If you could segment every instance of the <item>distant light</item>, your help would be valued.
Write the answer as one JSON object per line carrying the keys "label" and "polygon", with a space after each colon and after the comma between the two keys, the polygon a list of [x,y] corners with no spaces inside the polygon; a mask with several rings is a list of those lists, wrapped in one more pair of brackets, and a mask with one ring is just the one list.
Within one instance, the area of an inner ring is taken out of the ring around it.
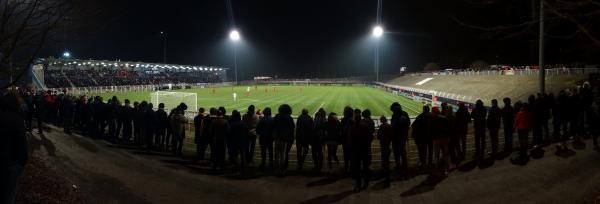
{"label": "distant light", "polygon": [[240,35],[238,31],[236,30],[232,30],[229,35],[229,36],[232,41],[239,41],[240,39]]}
{"label": "distant light", "polygon": [[63,54],[63,57],[68,58],[72,55],[67,51],[66,50]]}
{"label": "distant light", "polygon": [[372,33],[373,37],[374,37],[378,38],[382,36],[384,31],[382,27],[378,25],[379,26],[375,26],[373,29]]}

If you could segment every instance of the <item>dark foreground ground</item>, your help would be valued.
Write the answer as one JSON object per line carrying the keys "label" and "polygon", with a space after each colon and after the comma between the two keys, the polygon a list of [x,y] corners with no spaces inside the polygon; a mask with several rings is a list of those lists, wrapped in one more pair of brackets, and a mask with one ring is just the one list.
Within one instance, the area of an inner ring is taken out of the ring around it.
{"label": "dark foreground ground", "polygon": [[[26,169],[18,199],[18,203],[328,203],[332,202],[345,203],[591,203],[600,202],[600,153],[592,147],[590,140],[581,145],[569,145],[570,151],[556,156],[554,145],[546,146],[543,158],[530,160],[525,166],[512,164],[509,158],[514,157],[516,153],[504,159],[477,163],[470,161],[460,166],[443,180],[433,180],[423,173],[413,172],[411,178],[404,180],[395,180],[389,188],[384,188],[379,172],[374,172],[374,180],[368,190],[357,193],[352,192],[353,181],[342,177],[339,168],[319,174],[310,171],[302,172],[290,171],[287,177],[276,177],[262,173],[253,165],[250,178],[240,178],[232,172],[218,175],[211,174],[209,165],[205,163],[195,164],[165,153],[144,151],[135,147],[111,144],[101,140],[95,140],[74,134],[69,136],[53,126],[49,126],[49,132],[42,135],[36,133],[29,135],[32,158]],[[375,169],[380,165],[375,161]]]}

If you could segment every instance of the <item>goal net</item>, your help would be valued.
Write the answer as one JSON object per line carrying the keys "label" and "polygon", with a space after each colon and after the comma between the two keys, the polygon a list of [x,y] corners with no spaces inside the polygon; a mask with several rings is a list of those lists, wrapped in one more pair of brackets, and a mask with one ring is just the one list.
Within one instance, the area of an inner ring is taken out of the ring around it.
{"label": "goal net", "polygon": [[181,103],[185,103],[188,107],[187,111],[197,111],[197,93],[179,92],[157,91],[150,94],[151,96],[151,101],[154,107],[158,109],[158,104],[163,103],[165,104],[165,109],[170,110],[177,107]]}

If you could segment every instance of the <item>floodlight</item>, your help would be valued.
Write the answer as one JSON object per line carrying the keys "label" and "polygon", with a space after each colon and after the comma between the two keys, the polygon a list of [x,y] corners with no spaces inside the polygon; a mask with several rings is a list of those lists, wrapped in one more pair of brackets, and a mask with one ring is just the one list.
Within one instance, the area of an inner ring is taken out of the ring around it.
{"label": "floodlight", "polygon": [[232,41],[239,41],[240,39],[240,35],[238,31],[236,30],[232,30],[229,35],[229,36]]}
{"label": "floodlight", "polygon": [[63,54],[63,57],[68,58],[72,55],[67,51],[66,50]]}
{"label": "floodlight", "polygon": [[374,37],[378,38],[382,36],[384,31],[382,27],[378,25],[374,27],[372,33],[373,37]]}

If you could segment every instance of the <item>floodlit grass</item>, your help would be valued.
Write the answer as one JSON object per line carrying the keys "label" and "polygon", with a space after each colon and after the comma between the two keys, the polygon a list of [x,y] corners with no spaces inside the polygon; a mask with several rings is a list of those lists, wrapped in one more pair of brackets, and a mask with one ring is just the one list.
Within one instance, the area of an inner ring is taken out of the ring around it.
{"label": "floodlit grass", "polygon": [[[416,116],[420,111],[422,106],[421,102],[414,101],[405,97],[396,95],[377,88],[365,86],[280,86],[251,86],[249,94],[246,94],[247,86],[242,86],[210,88],[197,88],[177,91],[197,93],[198,99],[198,107],[217,107],[222,106],[226,108],[229,114],[232,110],[239,110],[243,112],[250,105],[254,105],[259,109],[263,109],[270,106],[275,114],[278,106],[285,103],[290,105],[293,109],[293,114],[298,116],[302,108],[307,108],[311,115],[320,107],[324,108],[327,112],[335,112],[341,115],[343,108],[348,105],[354,108],[365,109],[370,109],[373,116],[378,116],[383,115],[390,116],[391,112],[389,108],[392,102],[398,102],[402,105],[403,109],[412,116]],[[118,97],[121,102],[125,99],[129,99],[132,101],[150,101],[150,92],[147,91],[143,92],[122,92],[97,94],[107,99],[114,95]],[[237,100],[233,102],[233,92],[237,93]],[[157,107],[156,103],[153,107]]]}

